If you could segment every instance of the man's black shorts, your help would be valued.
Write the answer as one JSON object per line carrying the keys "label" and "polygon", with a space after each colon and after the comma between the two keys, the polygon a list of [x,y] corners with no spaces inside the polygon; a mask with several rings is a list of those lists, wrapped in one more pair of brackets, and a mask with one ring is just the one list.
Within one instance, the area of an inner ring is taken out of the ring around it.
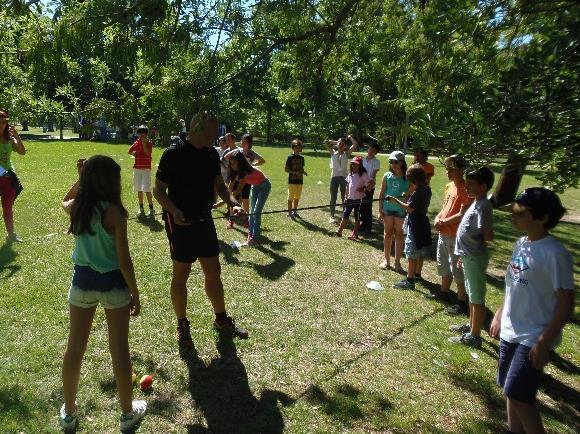
{"label": "man's black shorts", "polygon": [[168,213],[164,213],[165,228],[170,247],[171,258],[177,262],[191,263],[195,262],[199,257],[204,258],[215,257],[219,255],[219,246],[216,232],[213,220],[195,221],[189,226],[181,226],[174,223],[172,216]]}

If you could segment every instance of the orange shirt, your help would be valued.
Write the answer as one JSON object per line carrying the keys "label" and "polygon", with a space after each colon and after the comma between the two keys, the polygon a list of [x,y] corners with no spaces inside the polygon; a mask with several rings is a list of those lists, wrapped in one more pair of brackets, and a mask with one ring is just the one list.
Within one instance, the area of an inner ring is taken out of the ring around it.
{"label": "orange shirt", "polygon": [[[439,214],[439,219],[445,219],[460,212],[462,206],[466,207],[471,204],[472,199],[468,197],[464,181],[457,186],[454,182],[450,182],[445,187],[443,204],[442,209]],[[460,221],[455,222],[457,223],[441,226],[439,231],[441,234],[455,237]]]}
{"label": "orange shirt", "polygon": [[431,178],[433,177],[435,172],[434,167],[431,163],[427,162],[423,163],[419,163],[425,172],[427,180],[427,185],[431,184],[430,183]]}

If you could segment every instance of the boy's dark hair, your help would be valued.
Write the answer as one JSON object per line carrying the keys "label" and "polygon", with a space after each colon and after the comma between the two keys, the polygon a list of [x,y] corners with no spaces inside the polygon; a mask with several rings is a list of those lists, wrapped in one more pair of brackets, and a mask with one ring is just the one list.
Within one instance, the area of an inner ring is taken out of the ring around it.
{"label": "boy's dark hair", "polygon": [[493,172],[490,168],[486,166],[482,166],[476,170],[468,172],[466,175],[466,179],[471,179],[475,181],[480,184],[485,184],[488,192],[494,184],[494,176]]}
{"label": "boy's dark hair", "polygon": [[427,182],[426,174],[424,170],[420,164],[412,164],[406,172],[406,178],[412,183],[421,186],[425,186]]}
{"label": "boy's dark hair", "polygon": [[303,147],[303,142],[299,139],[294,139],[291,143],[291,147],[293,148],[297,146]]}
{"label": "boy's dark hair", "polygon": [[224,137],[227,139],[228,138],[233,138],[234,142],[236,140],[236,136],[233,133],[229,132],[231,133],[226,133]]}
{"label": "boy's dark hair", "polygon": [[555,227],[566,212],[566,210],[562,205],[558,196],[552,191],[542,187],[532,187],[526,189],[516,197],[515,202],[520,205],[525,206],[530,212],[533,218],[537,220],[541,219],[545,216],[548,216],[548,220],[545,224],[545,228],[549,230]]}
{"label": "boy's dark hair", "polygon": [[381,149],[380,146],[376,140],[371,140],[368,145],[369,148],[371,148],[375,149],[377,153],[379,153]]}
{"label": "boy's dark hair", "polygon": [[103,209],[102,201],[118,206],[127,216],[127,212],[122,203],[121,198],[121,168],[113,159],[107,156],[95,155],[86,160],[83,165],[80,173],[78,193],[74,201],[71,211],[70,220],[70,224],[68,232],[77,235],[84,233],[95,235],[90,226],[95,213],[102,213]]}
{"label": "boy's dark hair", "polygon": [[241,137],[241,141],[247,141],[248,145],[249,145],[249,149],[251,149],[253,144],[253,136],[249,134],[245,134]]}
{"label": "boy's dark hair", "polygon": [[141,134],[143,133],[147,134],[148,133],[148,129],[146,125],[141,125],[137,128],[136,132],[137,134]]}
{"label": "boy's dark hair", "polygon": [[419,147],[414,150],[414,154],[421,153],[425,159],[426,161],[428,158],[428,151],[425,149],[421,147]]}

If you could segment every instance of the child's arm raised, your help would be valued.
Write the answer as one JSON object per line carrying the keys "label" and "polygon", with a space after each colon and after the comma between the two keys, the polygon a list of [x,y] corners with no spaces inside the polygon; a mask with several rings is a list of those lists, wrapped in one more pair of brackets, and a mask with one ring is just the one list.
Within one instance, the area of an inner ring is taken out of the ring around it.
{"label": "child's arm raised", "polygon": [[124,212],[115,205],[111,205],[106,209],[104,217],[105,222],[111,224],[113,228],[115,241],[115,245],[119,263],[120,270],[129,289],[131,294],[130,313],[133,317],[139,315],[140,311],[140,299],[135,276],[133,263],[130,254],[127,235],[127,217]]}
{"label": "child's arm raised", "polygon": [[[77,179],[74,184],[73,184],[65,195],[60,204],[66,213],[70,214],[74,200],[78,193],[79,183],[79,179]],[[79,159],[76,164],[77,172],[80,178],[80,173],[83,165],[86,160],[84,159]]]}

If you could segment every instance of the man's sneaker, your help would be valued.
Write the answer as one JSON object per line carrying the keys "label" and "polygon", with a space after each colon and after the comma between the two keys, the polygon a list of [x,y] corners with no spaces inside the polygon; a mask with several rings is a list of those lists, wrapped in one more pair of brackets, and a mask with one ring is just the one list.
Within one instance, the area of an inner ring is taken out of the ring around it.
{"label": "man's sneaker", "polygon": [[232,229],[234,227],[234,223],[233,219],[228,219],[226,223],[226,229]]}
{"label": "man's sneaker", "polygon": [[395,284],[394,283],[393,288],[404,289],[415,289],[415,284],[411,282],[410,282],[406,279],[403,280]]}
{"label": "man's sneaker", "polygon": [[460,336],[454,336],[449,338],[448,340],[453,343],[457,343],[476,348],[481,348],[482,344],[482,338],[479,336],[475,336],[468,332],[463,334]]}
{"label": "man's sneaker", "polygon": [[72,414],[67,414],[65,408],[65,404],[63,404],[60,410],[60,425],[64,431],[75,431],[77,427],[78,423],[77,410]]}
{"label": "man's sneaker", "polygon": [[226,333],[239,338],[244,339],[248,339],[249,335],[248,331],[236,325],[235,321],[229,315],[225,321],[221,321],[215,320],[214,323],[214,329],[221,333]]}
{"label": "man's sneaker", "polygon": [[132,411],[129,413],[122,413],[119,420],[119,427],[122,432],[134,428],[142,420],[145,415],[147,411],[147,403],[143,400],[132,400]]}
{"label": "man's sneaker", "polygon": [[182,319],[184,320],[178,321],[177,332],[178,340],[180,347],[186,349],[190,349],[194,347],[190,331],[190,322],[186,319]]}
{"label": "man's sneaker", "polygon": [[457,315],[468,314],[468,311],[466,306],[462,304],[458,303],[459,304],[452,305],[445,309],[445,312],[450,315]]}
{"label": "man's sneaker", "polygon": [[6,236],[6,242],[9,243],[19,242],[23,242],[23,239],[16,234],[17,233],[13,233]]}
{"label": "man's sneaker", "polygon": [[471,331],[470,326],[467,322],[466,324],[456,325],[450,325],[448,330],[462,334],[468,333]]}

